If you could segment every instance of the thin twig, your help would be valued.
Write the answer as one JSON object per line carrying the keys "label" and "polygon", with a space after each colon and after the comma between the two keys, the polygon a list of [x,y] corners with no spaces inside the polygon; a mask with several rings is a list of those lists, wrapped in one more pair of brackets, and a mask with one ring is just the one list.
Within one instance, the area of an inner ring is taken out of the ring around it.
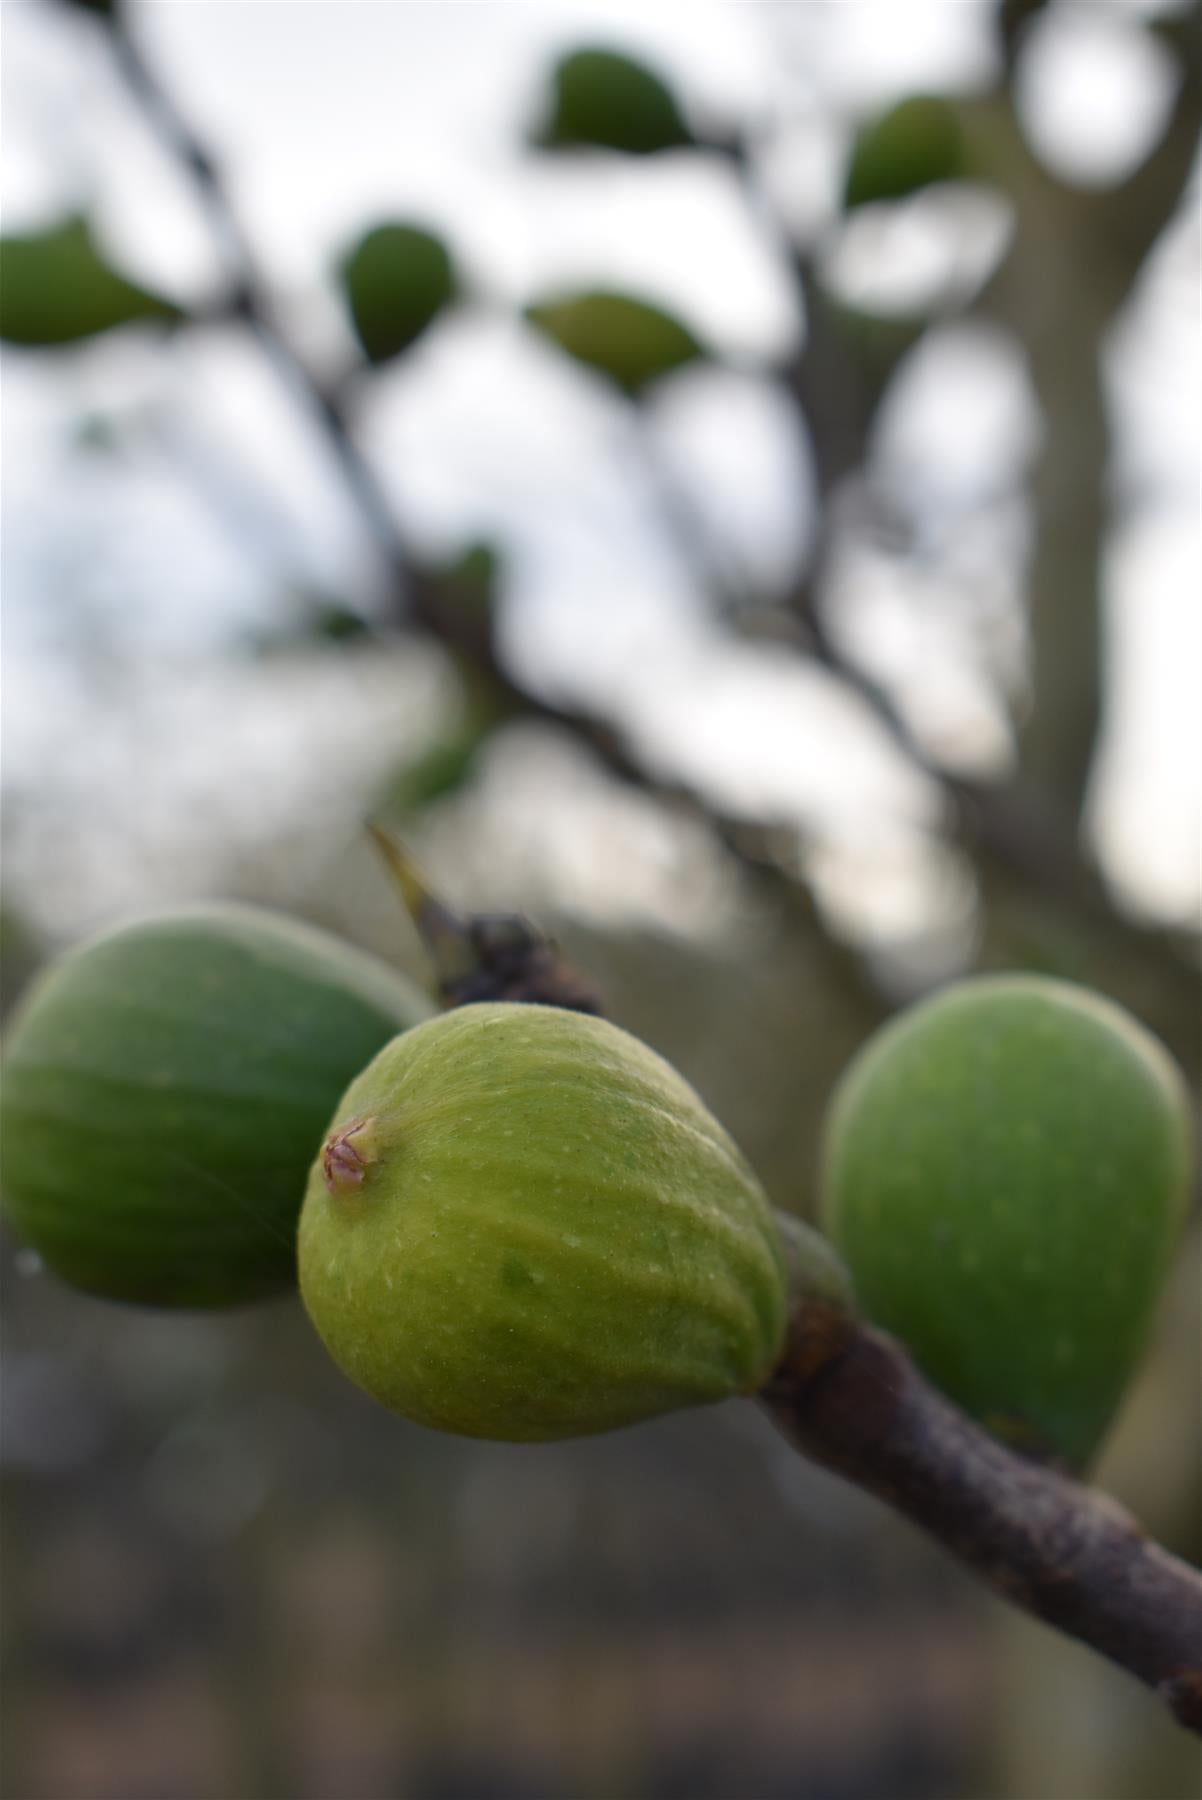
{"label": "thin twig", "polygon": [[1114,1501],[1051,1469],[1027,1461],[999,1443],[931,1387],[898,1343],[829,1306],[802,1303],[786,1356],[762,1399],[777,1425],[801,1451],[885,1502],[933,1537],[1001,1597],[1097,1651],[1155,1690],[1182,1725],[1202,1735],[1202,1574],[1146,1537]]}
{"label": "thin twig", "polygon": [[309,407],[337,461],[354,503],[395,574],[402,578],[412,558],[386,493],[354,438],[337,394],[324,386],[289,339],[276,318],[269,290],[258,271],[257,258],[227,191],[217,160],[195,131],[154,69],[147,62],[119,11],[109,19],[109,34],[116,62],[131,91],[165,147],[190,174],[222,251],[233,286],[230,314],[241,319],[250,327],[298,400]]}

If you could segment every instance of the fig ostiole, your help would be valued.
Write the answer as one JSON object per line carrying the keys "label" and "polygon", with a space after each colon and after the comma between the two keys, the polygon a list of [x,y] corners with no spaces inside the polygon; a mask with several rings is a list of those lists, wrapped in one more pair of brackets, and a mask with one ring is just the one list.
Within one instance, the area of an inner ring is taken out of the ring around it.
{"label": "fig ostiole", "polygon": [[472,1436],[522,1441],[557,1439],[627,1425],[669,1410],[755,1391],[771,1374],[782,1348],[789,1296],[788,1258],[770,1205],[742,1155],[682,1076],[638,1039],[598,1018],[536,1004],[467,1005],[410,1030],[383,1049],[347,1090],[312,1166],[299,1229],[300,1290],[313,1323],[343,1373],[389,1408],[424,1425]]}
{"label": "fig ostiole", "polygon": [[1140,1356],[1186,1210],[1191,1164],[1191,1121],[1184,1080],[1162,1044],[1122,1009],[1092,992],[1049,978],[1015,975],[973,978],[950,986],[883,1027],[847,1069],[829,1111],[823,1161],[824,1218],[868,1315],[905,1342],[930,1378],[993,1431],[1025,1451],[1081,1468],[1095,1453]]}
{"label": "fig ostiole", "polygon": [[67,953],[35,982],[8,1035],[0,1095],[0,1186],[6,1218],[49,1267],[77,1287],[108,1298],[159,1305],[216,1306],[252,1300],[296,1286],[295,1232],[309,1165],[340,1091],[386,1041],[433,1012],[431,1001],[387,965],[310,926],[250,907],[206,907],[132,924]]}

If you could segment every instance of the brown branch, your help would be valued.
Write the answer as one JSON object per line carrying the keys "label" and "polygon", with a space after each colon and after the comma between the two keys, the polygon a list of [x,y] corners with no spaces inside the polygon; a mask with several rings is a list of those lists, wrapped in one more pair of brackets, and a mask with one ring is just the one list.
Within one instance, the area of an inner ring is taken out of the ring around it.
{"label": "brown branch", "polygon": [[1202,1734],[1202,1574],[1146,1537],[1116,1503],[1051,1469],[1028,1462],[988,1435],[927,1382],[898,1343],[830,1306],[812,1301],[798,1307],[793,1335],[774,1379],[760,1397],[776,1425],[804,1453],[883,1501],[933,1537],[999,1596],[1095,1650],[1152,1688],[1184,1727]]}
{"label": "brown branch", "polygon": [[[1153,1688],[1183,1725],[1202,1734],[1202,1575],[1142,1535],[1115,1503],[1050,1468],[1020,1458],[975,1424],[921,1376],[901,1346],[851,1314],[825,1260],[793,1257],[794,1308],[786,1349],[771,1380],[758,1396],[780,1429],[802,1453],[877,1497],[929,1534],[1001,1597],[1094,1649]],[[602,1011],[598,995],[557,954],[549,940],[522,918],[459,919],[429,889],[404,848],[376,830],[375,835],[435,967],[447,1006],[478,1000],[531,1000],[588,1012]]]}
{"label": "brown branch", "polygon": [[277,321],[268,286],[259,273],[257,259],[230,198],[218,161],[184,116],[172,96],[142,54],[123,13],[118,10],[105,18],[115,62],[131,93],[168,152],[190,174],[223,254],[233,287],[227,312],[249,326],[299,402],[310,411],[337,463],[353,503],[387,561],[398,586],[403,586],[410,555],[386,492],[354,438],[337,391],[322,384]]}

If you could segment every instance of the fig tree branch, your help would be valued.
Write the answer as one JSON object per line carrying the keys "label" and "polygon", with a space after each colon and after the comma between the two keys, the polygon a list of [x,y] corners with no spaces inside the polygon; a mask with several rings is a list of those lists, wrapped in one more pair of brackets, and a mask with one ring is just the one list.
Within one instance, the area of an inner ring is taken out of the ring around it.
{"label": "fig tree branch", "polygon": [[[794,1301],[788,1337],[775,1373],[758,1397],[785,1436],[804,1454],[881,1500],[926,1532],[1002,1598],[1098,1652],[1152,1688],[1182,1725],[1202,1735],[1202,1574],[1146,1537],[1116,1503],[1053,1469],[1015,1454],[974,1422],[925,1380],[900,1344],[858,1319],[838,1295],[840,1288],[799,1257],[793,1264]],[[444,1004],[516,999],[592,1012],[603,1010],[597,993],[560,959],[548,939],[522,919],[461,920],[432,894],[402,846],[377,830],[376,836],[434,966]]]}
{"label": "fig tree branch", "polygon": [[[1150,28],[1171,51],[1177,85],[1159,140],[1134,172],[1115,185],[1083,190],[1064,181],[1039,158],[1027,140],[1009,81],[964,103],[961,115],[978,175],[1007,195],[1016,216],[1011,244],[973,304],[973,312],[998,324],[1023,348],[1045,425],[1031,483],[1033,534],[1026,581],[1034,681],[1031,703],[1019,731],[1020,764],[1030,781],[1056,798],[1067,819],[1076,821],[1083,809],[1104,711],[1102,605],[1104,554],[1114,508],[1106,486],[1113,436],[1103,375],[1106,341],[1155,244],[1179,207],[1198,151],[1202,111],[1202,9],[1197,5]],[[1038,6],[1003,7],[1018,31],[1007,46],[1010,65],[1026,19]]]}
{"label": "fig tree branch", "polygon": [[785,1355],[761,1400],[779,1428],[807,1456],[876,1496],[931,1536],[1001,1597],[1088,1646],[1151,1687],[1183,1726],[1202,1735],[1202,1574],[1145,1536],[1117,1503],[1050,1468],[1033,1463],[1004,1447],[933,1388],[897,1342],[822,1302],[800,1302]]}
{"label": "fig tree branch", "polygon": [[145,58],[122,12],[116,9],[105,21],[115,61],[132,95],[167,152],[190,175],[223,256],[232,288],[227,313],[242,320],[251,330],[292,391],[295,400],[309,409],[336,461],[358,511],[399,580],[411,560],[390,503],[371,466],[354,439],[337,394],[319,381],[277,321],[269,290],[259,273],[256,255],[229,196],[217,158],[187,120],[166,85]]}
{"label": "fig tree branch", "polygon": [[[250,328],[331,450],[355,505],[388,568],[394,622],[416,624],[449,648],[465,671],[482,677],[502,709],[556,726],[588,746],[611,775],[697,815],[746,869],[795,900],[801,884],[772,851],[781,834],[777,820],[724,816],[698,788],[649,767],[608,720],[578,703],[560,703],[526,685],[502,660],[490,631],[464,621],[406,540],[386,491],[360,447],[337,386],[322,381],[285,332],[225,184],[217,159],[197,134],[117,11],[105,21],[117,63],[135,100],[168,152],[190,174],[222,250],[232,288],[231,311]],[[795,653],[807,655],[859,695],[905,757],[938,784],[948,804],[950,829],[970,853],[991,857],[1031,891],[1050,898],[1075,915],[1095,918],[1125,939],[1160,985],[1177,993],[1191,971],[1167,933],[1131,920],[1116,908],[1101,877],[1079,849],[1075,831],[1025,792],[965,781],[941,766],[920,743],[891,694],[844,654],[813,607],[807,607]]]}

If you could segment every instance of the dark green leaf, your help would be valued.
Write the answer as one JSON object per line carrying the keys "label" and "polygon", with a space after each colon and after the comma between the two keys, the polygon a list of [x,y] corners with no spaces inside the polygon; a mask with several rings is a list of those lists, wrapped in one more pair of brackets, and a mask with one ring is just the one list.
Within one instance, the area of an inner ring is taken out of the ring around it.
{"label": "dark green leaf", "polygon": [[871,202],[901,199],[934,183],[962,178],[967,169],[962,128],[952,103],[935,96],[914,96],[901,102],[862,126],[853,146],[845,184],[844,202],[848,209]]}
{"label": "dark green leaf", "polygon": [[652,71],[624,55],[597,47],[575,51],[562,59],[553,72],[550,116],[535,140],[543,148],[591,145],[633,154],[649,154],[694,143],[694,139],[682,117],[673,93]]}
{"label": "dark green leaf", "polygon": [[72,343],[131,322],[148,320],[177,321],[186,316],[178,305],[131,282],[109,266],[98,251],[85,217],[73,216],[46,231],[0,238],[0,337],[10,342],[39,347]]}
{"label": "dark green leaf", "polygon": [[461,587],[465,596],[478,597],[483,604],[489,604],[500,570],[500,556],[495,546],[486,539],[469,541],[459,553],[442,566],[441,573],[447,582]]}
{"label": "dark green leaf", "polygon": [[414,812],[445,798],[463,787],[475,772],[481,756],[492,735],[512,715],[512,703],[487,674],[468,664],[459,667],[463,690],[462,702],[421,752],[394,775],[382,800],[383,809],[405,813]]}
{"label": "dark green leaf", "polygon": [[354,327],[366,358],[378,365],[406,351],[456,297],[457,285],[452,259],[442,240],[422,228],[410,224],[395,222],[378,226],[363,236],[343,261],[340,271]]}
{"label": "dark green leaf", "polygon": [[526,318],[569,355],[609,378],[633,398],[639,396],[650,383],[689,363],[705,357],[706,352],[691,332],[673,316],[654,306],[619,293],[593,292],[563,296],[527,307]]}
{"label": "dark green leaf", "polygon": [[464,785],[472,774],[491,727],[491,722],[468,721],[446,731],[398,773],[385,798],[386,808],[401,813],[412,813],[450,796]]}
{"label": "dark green leaf", "polygon": [[370,634],[371,626],[362,614],[336,602],[315,609],[309,624],[309,636],[317,642],[340,643],[359,639]]}

